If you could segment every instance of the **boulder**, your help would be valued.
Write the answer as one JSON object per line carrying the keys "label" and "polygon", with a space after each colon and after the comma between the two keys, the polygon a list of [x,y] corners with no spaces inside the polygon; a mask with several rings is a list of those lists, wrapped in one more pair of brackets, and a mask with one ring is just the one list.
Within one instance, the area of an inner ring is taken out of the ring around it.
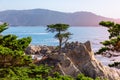
{"label": "boulder", "polygon": [[43,46],[42,48],[41,46],[41,51],[39,52],[43,54],[47,54],[51,53],[51,51],[48,46]]}
{"label": "boulder", "polygon": [[36,54],[40,54],[41,48],[40,46],[32,45],[31,45],[27,47],[25,51],[26,54],[32,54],[32,55]]}
{"label": "boulder", "polygon": [[51,46],[45,46],[35,45],[31,45],[27,47],[25,51],[26,54],[36,55],[43,54],[49,54],[53,51],[55,47]]}

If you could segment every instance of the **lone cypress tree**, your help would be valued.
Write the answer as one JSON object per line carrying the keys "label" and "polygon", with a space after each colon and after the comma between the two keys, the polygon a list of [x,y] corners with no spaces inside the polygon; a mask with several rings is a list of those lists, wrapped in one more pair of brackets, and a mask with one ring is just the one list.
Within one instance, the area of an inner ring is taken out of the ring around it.
{"label": "lone cypress tree", "polygon": [[53,32],[51,33],[57,32],[55,36],[54,37],[59,40],[59,53],[61,53],[61,51],[62,45],[63,45],[67,42],[70,37],[70,35],[73,35],[69,32],[67,32],[67,31],[69,27],[69,25],[67,24],[50,24],[52,25],[47,25],[47,31],[49,32]]}

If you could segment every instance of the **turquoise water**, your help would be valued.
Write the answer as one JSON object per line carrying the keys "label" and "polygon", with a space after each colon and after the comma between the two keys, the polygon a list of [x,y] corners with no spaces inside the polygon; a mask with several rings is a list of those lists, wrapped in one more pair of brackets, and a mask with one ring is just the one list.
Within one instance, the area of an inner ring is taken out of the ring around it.
{"label": "turquoise water", "polygon": [[[5,31],[1,34],[7,35],[5,34],[15,34],[19,37],[21,38],[24,37],[30,36],[32,37],[32,41],[31,44],[38,45],[49,45],[53,46],[58,45],[58,41],[52,37],[55,35],[53,33],[49,33],[46,31],[46,27],[39,27],[41,26],[37,27],[39,26],[35,27],[22,26],[20,27],[10,27]],[[109,35],[107,31],[107,28],[101,27],[70,27],[69,31],[73,34],[71,37],[70,41],[69,39],[70,42],[75,41],[84,42],[88,40],[91,41],[93,50],[96,50],[100,48],[101,46],[100,42],[101,42],[108,39],[108,35]]]}

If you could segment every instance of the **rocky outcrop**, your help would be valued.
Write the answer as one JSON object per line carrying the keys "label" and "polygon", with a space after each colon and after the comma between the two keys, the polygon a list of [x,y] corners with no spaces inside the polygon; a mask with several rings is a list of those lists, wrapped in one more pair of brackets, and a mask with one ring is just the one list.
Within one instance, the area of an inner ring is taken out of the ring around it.
{"label": "rocky outcrop", "polygon": [[66,53],[61,53],[63,54],[57,54],[51,55],[48,57],[54,60],[58,60],[58,62],[54,64],[56,64],[55,67],[59,68],[58,69],[57,71],[62,71],[60,72],[64,75],[70,75],[75,77],[78,75],[76,74],[82,73],[80,71],[71,60],[70,58],[66,56]]}
{"label": "rocky outcrop", "polygon": [[48,59],[47,57],[46,59],[39,62],[39,64],[46,64],[51,65],[55,67],[54,70],[61,72],[64,75],[70,75],[76,77],[77,74],[81,73],[85,74],[85,75],[93,78],[100,77],[101,79],[102,80],[102,79],[115,80],[120,80],[120,70],[107,67],[108,66],[103,66],[96,58],[95,60],[94,53],[92,51],[90,42],[88,41],[85,43],[80,43],[76,42],[68,43],[63,47],[62,52],[64,53],[59,54],[56,52],[57,53],[47,55]]}
{"label": "rocky outcrop", "polygon": [[[93,78],[97,77],[101,77],[101,79],[105,79],[106,78],[110,80],[120,80],[120,70],[110,68],[106,66],[103,66],[99,61],[95,59],[94,54],[92,51],[91,46],[89,41],[85,43],[83,43],[85,44],[81,43],[77,45],[74,43],[75,44],[71,44],[67,45],[67,47],[65,46],[64,48],[68,48],[66,52],[67,52],[66,56],[68,56],[75,65],[80,71],[81,72],[84,74]],[[72,48],[70,47],[73,46]]]}
{"label": "rocky outcrop", "polygon": [[31,45],[27,47],[25,51],[26,54],[36,55],[35,54],[37,55],[40,54],[48,54],[52,52],[53,49],[54,51],[55,47],[51,46],[45,46],[35,45]]}

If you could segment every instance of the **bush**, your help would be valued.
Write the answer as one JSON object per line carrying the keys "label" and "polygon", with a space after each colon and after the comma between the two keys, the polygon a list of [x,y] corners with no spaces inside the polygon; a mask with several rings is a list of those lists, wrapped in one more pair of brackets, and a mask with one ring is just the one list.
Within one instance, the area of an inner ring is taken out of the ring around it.
{"label": "bush", "polygon": [[93,79],[89,77],[85,77],[83,74],[79,74],[76,79],[77,80],[93,80]]}

